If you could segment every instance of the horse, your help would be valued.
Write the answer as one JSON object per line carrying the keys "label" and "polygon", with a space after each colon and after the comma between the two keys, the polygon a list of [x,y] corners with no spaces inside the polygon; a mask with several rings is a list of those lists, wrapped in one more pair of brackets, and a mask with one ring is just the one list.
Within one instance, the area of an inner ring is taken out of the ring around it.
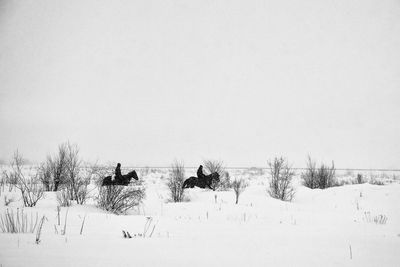
{"label": "horse", "polygon": [[139,179],[135,170],[132,171],[125,175],[122,175],[122,179],[118,179],[112,180],[112,176],[108,176],[104,178],[102,182],[102,186],[117,185],[128,186],[132,178],[136,180],[138,180]]}
{"label": "horse", "polygon": [[213,173],[202,178],[194,177],[195,176],[190,177],[184,181],[182,188],[182,189],[189,188],[193,188],[196,186],[204,189],[207,187],[215,191],[215,190],[216,189],[211,186],[213,181],[219,182],[220,181],[219,176],[220,175],[216,172]]}

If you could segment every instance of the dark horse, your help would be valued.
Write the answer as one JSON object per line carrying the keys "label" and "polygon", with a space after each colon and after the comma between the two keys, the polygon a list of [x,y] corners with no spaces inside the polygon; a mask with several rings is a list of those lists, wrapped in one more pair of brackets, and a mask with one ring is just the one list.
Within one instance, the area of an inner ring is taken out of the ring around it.
{"label": "dark horse", "polygon": [[220,182],[219,175],[217,172],[215,172],[209,175],[204,175],[204,179],[203,177],[201,178],[195,177],[193,176],[185,180],[183,184],[182,189],[189,188],[193,188],[196,186],[203,189],[207,187],[213,190],[215,190],[216,189],[211,186],[213,181]]}
{"label": "dark horse", "polygon": [[132,171],[125,175],[124,176],[123,174],[121,179],[118,179],[112,180],[112,176],[108,176],[103,179],[102,186],[115,185],[120,185],[127,186],[130,182],[133,177],[135,180],[139,180],[137,174],[135,170]]}

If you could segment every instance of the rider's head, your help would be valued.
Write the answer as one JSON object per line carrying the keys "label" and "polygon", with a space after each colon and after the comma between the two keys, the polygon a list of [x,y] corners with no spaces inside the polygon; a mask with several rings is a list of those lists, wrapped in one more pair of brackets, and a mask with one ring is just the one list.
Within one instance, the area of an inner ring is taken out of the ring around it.
{"label": "rider's head", "polygon": [[121,167],[121,164],[119,163],[117,163],[117,167]]}

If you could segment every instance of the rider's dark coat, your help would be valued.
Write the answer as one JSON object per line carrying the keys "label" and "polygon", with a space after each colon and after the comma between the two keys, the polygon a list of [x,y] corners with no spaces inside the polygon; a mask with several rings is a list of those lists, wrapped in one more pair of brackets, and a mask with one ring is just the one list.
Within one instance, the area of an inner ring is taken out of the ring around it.
{"label": "rider's dark coat", "polygon": [[122,180],[123,176],[122,178],[121,168],[120,170],[121,165],[122,164],[118,163],[116,168],[115,171],[115,180],[120,181],[118,180]]}
{"label": "rider's dark coat", "polygon": [[206,177],[207,176],[203,174],[203,167],[204,166],[200,165],[197,171],[197,177],[200,179],[205,179]]}

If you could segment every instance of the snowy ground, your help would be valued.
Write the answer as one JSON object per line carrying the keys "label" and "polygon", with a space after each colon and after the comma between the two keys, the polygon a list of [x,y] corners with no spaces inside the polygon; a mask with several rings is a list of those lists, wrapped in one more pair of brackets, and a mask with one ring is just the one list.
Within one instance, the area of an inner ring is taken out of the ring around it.
{"label": "snowy ground", "polygon": [[[234,195],[232,191],[218,192],[196,189],[189,190],[190,202],[178,203],[169,203],[165,182],[166,172],[156,171],[141,177],[145,182],[147,197],[141,207],[124,216],[113,215],[98,209],[93,203],[69,208],[65,235],[60,234],[67,208],[61,209],[61,226],[57,225],[57,201],[53,192],[46,193],[46,197],[34,208],[25,208],[26,212],[46,216],[40,244],[35,244],[35,234],[10,234],[0,233],[0,267],[15,266],[366,266],[400,266],[400,185],[398,181],[381,186],[368,184],[348,185],[322,190],[311,190],[300,185],[298,179],[295,181],[297,192],[294,200],[290,204],[270,198],[266,191],[268,182],[264,176],[244,174],[250,185],[241,196],[238,205],[234,204]],[[122,238],[122,228],[133,234],[143,233],[145,224],[149,215],[155,228],[152,237],[126,239]],[[21,207],[21,202],[15,201],[5,208],[3,196],[15,194],[18,201],[18,193],[3,190],[0,199],[0,211],[3,215],[5,210]],[[386,224],[381,225],[370,221],[375,215],[385,215],[388,219]],[[82,235],[79,235],[83,218],[86,214],[86,219]]]}

